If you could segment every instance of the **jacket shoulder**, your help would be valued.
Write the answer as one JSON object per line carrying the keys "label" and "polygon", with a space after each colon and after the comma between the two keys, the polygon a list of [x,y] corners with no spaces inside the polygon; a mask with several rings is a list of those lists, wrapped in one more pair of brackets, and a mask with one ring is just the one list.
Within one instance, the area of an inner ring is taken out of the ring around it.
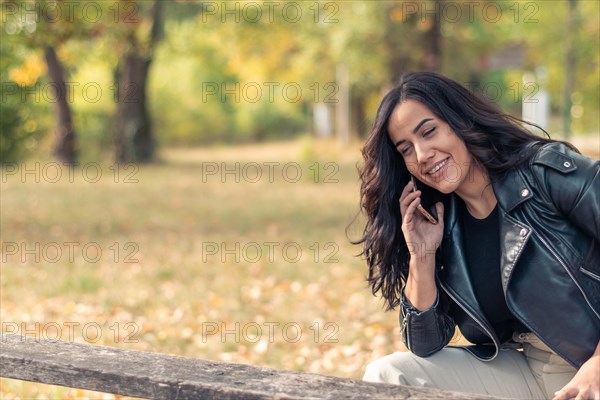
{"label": "jacket shoulder", "polygon": [[563,143],[559,142],[553,142],[541,146],[531,159],[531,165],[542,165],[551,168],[564,174],[574,172],[578,167],[579,162],[577,161],[583,156],[567,146]]}

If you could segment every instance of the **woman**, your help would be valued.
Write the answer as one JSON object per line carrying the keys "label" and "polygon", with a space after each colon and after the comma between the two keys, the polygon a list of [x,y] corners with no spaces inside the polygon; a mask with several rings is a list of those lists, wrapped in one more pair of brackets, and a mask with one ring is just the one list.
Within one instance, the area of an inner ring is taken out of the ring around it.
{"label": "woman", "polygon": [[[370,269],[368,278],[374,294],[381,293],[389,310],[401,306],[400,321],[404,343],[411,352],[399,352],[374,361],[367,368],[364,380],[430,387],[516,398],[600,399],[600,162],[583,156],[570,144],[539,137],[523,128],[519,119],[506,115],[456,82],[435,73],[414,73],[403,76],[401,83],[383,98],[372,130],[362,151],[365,161],[361,174],[361,206],[368,218],[361,244]],[[437,196],[442,200],[428,211],[438,216],[435,225],[417,210],[419,205]],[[459,347],[448,346],[457,324],[463,336],[474,345]]]}

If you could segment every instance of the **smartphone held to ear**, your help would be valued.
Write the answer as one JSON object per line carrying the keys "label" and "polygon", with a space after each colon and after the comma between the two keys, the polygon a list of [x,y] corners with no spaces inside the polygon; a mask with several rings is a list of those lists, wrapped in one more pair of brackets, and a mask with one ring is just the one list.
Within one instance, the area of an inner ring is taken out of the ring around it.
{"label": "smartphone held to ear", "polygon": [[[429,197],[427,195],[426,191],[422,189],[421,198],[421,203],[417,206],[417,210],[431,223],[434,224],[438,223],[437,217],[437,213],[435,212],[435,208],[434,201]],[[413,183],[413,192],[417,190],[417,185],[416,180],[411,174],[411,180]]]}

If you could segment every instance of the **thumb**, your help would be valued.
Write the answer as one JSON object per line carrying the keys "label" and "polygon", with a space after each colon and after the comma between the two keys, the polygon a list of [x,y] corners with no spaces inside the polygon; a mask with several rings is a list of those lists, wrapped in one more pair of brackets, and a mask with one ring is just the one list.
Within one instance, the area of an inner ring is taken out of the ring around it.
{"label": "thumb", "polygon": [[439,202],[435,204],[435,205],[438,218],[438,221],[443,221],[444,219],[444,206],[442,202]]}

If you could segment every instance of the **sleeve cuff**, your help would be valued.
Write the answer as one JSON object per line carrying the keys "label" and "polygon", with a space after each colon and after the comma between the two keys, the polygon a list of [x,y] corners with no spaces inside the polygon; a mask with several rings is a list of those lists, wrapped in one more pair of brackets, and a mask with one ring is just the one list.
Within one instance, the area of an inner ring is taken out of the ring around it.
{"label": "sleeve cuff", "polygon": [[408,312],[415,315],[420,315],[431,311],[435,311],[438,305],[439,301],[439,290],[436,294],[436,298],[433,305],[429,309],[425,310],[419,310],[406,298],[405,294],[404,289],[402,289],[401,296],[401,307]]}

